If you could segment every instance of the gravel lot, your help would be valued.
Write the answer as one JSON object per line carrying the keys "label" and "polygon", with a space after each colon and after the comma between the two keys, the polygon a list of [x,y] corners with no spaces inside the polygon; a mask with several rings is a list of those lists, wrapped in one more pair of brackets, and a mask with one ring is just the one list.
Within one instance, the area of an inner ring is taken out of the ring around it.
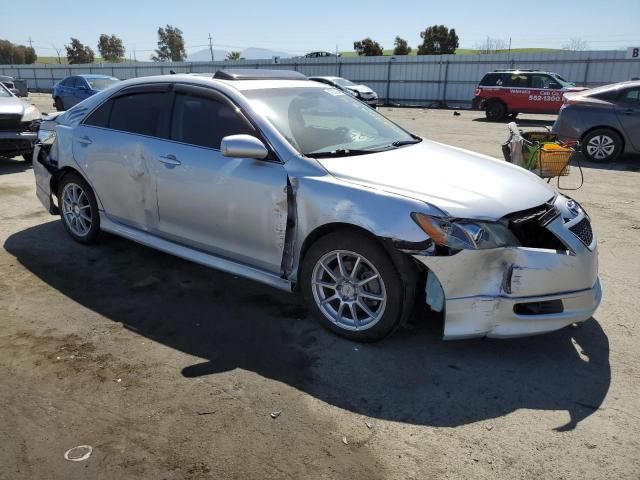
{"label": "gravel lot", "polygon": [[[274,478],[425,479],[430,478],[571,479],[640,478],[640,363],[638,313],[640,309],[640,158],[626,158],[611,166],[584,165],[585,186],[573,194],[589,211],[600,240],[600,270],[605,294],[594,319],[555,333],[526,339],[443,342],[425,321],[378,344],[358,345],[332,336],[314,324],[296,297],[106,235],[96,247],[81,247],[68,237],[58,219],[45,213],[35,196],[32,166],[20,160],[0,159],[0,466],[0,479],[126,479]],[[483,122],[477,112],[382,108],[381,112],[420,135],[498,157],[506,125]],[[63,459],[66,450],[77,445],[92,445],[93,455],[82,463]],[[44,111],[52,111],[49,95],[33,95],[30,99]],[[553,116],[523,117],[522,124],[553,121]],[[562,185],[577,185],[577,169]]]}

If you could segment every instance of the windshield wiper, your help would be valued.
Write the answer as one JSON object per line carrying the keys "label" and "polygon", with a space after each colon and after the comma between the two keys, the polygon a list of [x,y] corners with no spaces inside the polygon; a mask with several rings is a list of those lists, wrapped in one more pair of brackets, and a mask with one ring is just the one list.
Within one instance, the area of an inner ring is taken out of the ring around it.
{"label": "windshield wiper", "polygon": [[414,138],[410,140],[405,140],[392,142],[391,146],[398,147],[419,143],[423,140],[419,138]]}
{"label": "windshield wiper", "polygon": [[313,158],[341,157],[361,155],[374,153],[376,152],[372,150],[350,149],[338,149],[331,151],[326,151],[307,153],[304,154],[305,156]]}

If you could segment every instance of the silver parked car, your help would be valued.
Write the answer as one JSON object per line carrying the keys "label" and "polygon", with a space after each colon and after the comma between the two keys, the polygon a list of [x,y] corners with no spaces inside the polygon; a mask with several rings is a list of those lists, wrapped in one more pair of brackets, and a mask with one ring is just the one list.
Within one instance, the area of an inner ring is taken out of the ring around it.
{"label": "silver parked car", "polygon": [[377,93],[367,86],[362,84],[357,84],[345,78],[332,76],[315,76],[313,77],[309,77],[309,80],[315,81],[329,85],[351,95],[367,104],[373,108],[377,108],[378,101],[378,97]]}
{"label": "silver parked car", "polygon": [[17,97],[0,82],[0,155],[12,157],[20,155],[27,161],[31,161],[39,122],[41,114],[37,108]]}
{"label": "silver parked car", "polygon": [[45,126],[34,162],[38,196],[51,213],[59,213],[70,237],[83,244],[93,243],[102,230],[205,265],[291,291],[298,286],[318,319],[330,330],[356,340],[379,340],[407,321],[418,298],[433,310],[443,312],[445,338],[518,336],[549,331],[590,318],[602,298],[597,269],[596,239],[585,211],[574,201],[558,193],[533,174],[505,162],[419,138],[348,95],[309,80],[293,71],[240,70],[206,75],[175,75],[131,79],[85,100]]}
{"label": "silver parked car", "polygon": [[633,153],[640,153],[640,80],[617,83],[580,92],[565,94],[562,106],[552,130],[562,138],[580,141],[582,152],[588,160],[601,163],[611,161],[624,152]]}

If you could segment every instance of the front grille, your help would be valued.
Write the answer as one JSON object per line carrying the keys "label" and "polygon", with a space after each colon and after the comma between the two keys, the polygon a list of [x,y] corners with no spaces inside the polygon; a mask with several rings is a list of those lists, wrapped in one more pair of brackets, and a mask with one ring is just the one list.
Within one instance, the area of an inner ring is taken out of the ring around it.
{"label": "front grille", "polygon": [[593,234],[591,226],[589,221],[585,216],[585,218],[568,229],[575,235],[588,247],[590,246],[593,240]]}
{"label": "front grille", "polygon": [[522,247],[551,249],[558,251],[566,251],[567,247],[549,230],[545,226],[553,219],[557,212],[554,208],[546,204],[531,209],[507,215],[504,219],[508,222],[508,227],[518,240]]}
{"label": "front grille", "polygon": [[20,130],[21,124],[21,115],[0,115],[0,130]]}

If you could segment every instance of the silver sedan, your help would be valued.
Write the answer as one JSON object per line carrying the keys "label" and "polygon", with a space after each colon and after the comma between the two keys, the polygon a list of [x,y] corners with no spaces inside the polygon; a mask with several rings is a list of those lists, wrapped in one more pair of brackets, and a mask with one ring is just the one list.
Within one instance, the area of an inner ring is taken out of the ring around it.
{"label": "silver sedan", "polygon": [[367,341],[384,338],[408,321],[418,301],[443,317],[445,338],[522,336],[554,330],[589,318],[600,303],[596,240],[586,213],[576,202],[560,194],[532,174],[510,164],[415,136],[345,93],[287,71],[239,70],[213,74],[148,77],[125,81],[78,104],[63,115],[44,122],[34,161],[38,196],[50,213],[59,213],[70,236],[82,244],[94,243],[103,230],[175,255],[288,291],[300,289],[316,317],[329,329],[351,339]]}

